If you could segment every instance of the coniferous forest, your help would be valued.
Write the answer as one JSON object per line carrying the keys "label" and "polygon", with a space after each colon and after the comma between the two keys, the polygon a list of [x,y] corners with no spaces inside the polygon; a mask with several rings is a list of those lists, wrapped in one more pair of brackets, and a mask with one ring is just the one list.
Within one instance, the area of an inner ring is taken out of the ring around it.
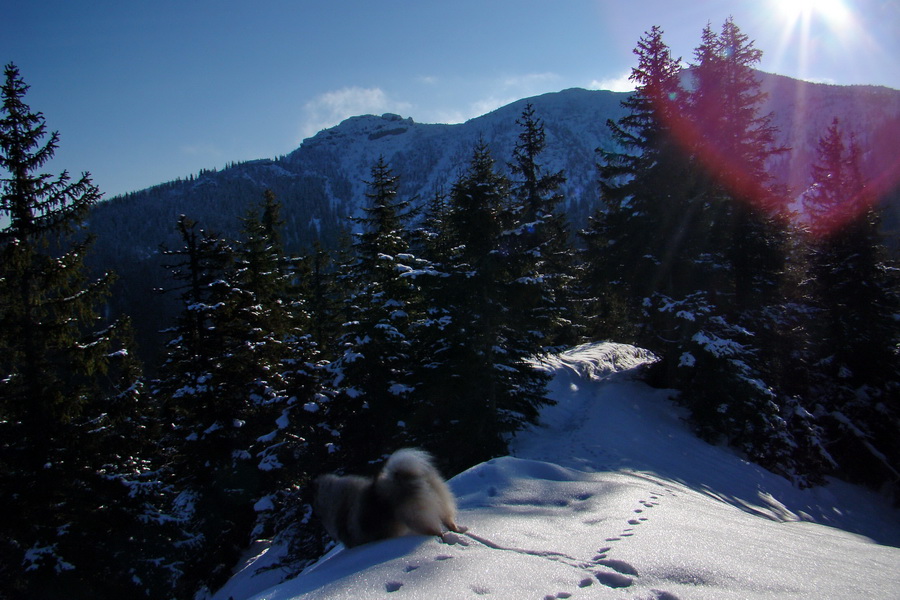
{"label": "coniferous forest", "polygon": [[588,341],[613,340],[645,347],[660,358],[646,374],[652,385],[674,389],[700,437],[731,446],[749,459],[801,486],[823,485],[829,475],[881,489],[900,499],[900,288],[896,263],[879,234],[878,198],[859,168],[864,147],[835,120],[821,135],[804,209],[815,218],[801,222],[791,216],[765,164],[791,149],[776,146],[772,117],[759,111],[764,98],[753,70],[762,54],[729,18],[718,31],[707,25],[692,59],[689,82],[656,26],[639,39],[625,116],[608,124],[618,149],[597,153],[600,208],[581,232],[568,226],[561,187],[567,174],[547,169],[541,159],[547,142],[541,116],[528,104],[517,121],[518,139],[505,156],[493,156],[485,139],[473,147],[451,187],[420,198],[403,197],[398,176],[383,157],[372,163],[362,215],[347,223],[349,233],[338,247],[316,246],[297,256],[285,251],[279,198],[265,189],[240,222],[240,235],[230,240],[185,215],[172,225],[180,241],[161,251],[170,284],[159,296],[178,307],[150,366],[138,360],[131,321],[104,314],[116,274],[92,275],[85,262],[94,241],[85,220],[102,195],[90,178],[41,173],[61,139],[27,103],[28,86],[14,64],[6,66],[0,117],[0,255],[0,598],[189,598],[222,584],[251,540],[278,535],[290,540],[297,571],[322,554],[329,540],[310,509],[312,479],[326,471],[373,472],[385,455],[402,446],[432,450],[447,476],[505,452],[512,434],[534,421],[546,398],[547,375],[531,366],[542,354]]}

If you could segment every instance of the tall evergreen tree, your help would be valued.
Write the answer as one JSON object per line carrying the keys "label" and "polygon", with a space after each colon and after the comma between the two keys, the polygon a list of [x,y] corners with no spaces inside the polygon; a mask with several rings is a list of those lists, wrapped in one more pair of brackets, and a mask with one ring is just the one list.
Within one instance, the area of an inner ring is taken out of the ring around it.
{"label": "tall evergreen tree", "polygon": [[582,234],[585,244],[581,285],[589,300],[586,309],[594,323],[590,327],[593,336],[626,335],[631,323],[639,321],[643,299],[656,292],[671,294],[686,292],[684,278],[685,247],[691,242],[689,231],[693,227],[697,212],[689,202],[691,187],[690,158],[678,138],[677,120],[684,111],[685,95],[680,86],[680,59],[674,58],[664,41],[662,28],[654,27],[643,35],[634,51],[639,60],[630,77],[637,89],[621,104],[629,112],[617,122],[609,121],[608,126],[619,149],[615,151],[600,151],[600,182],[603,206],[591,219],[589,226]]}
{"label": "tall evergreen tree", "polygon": [[205,550],[186,560],[186,581],[214,583],[226,574],[238,552],[248,541],[257,517],[253,507],[262,500],[267,507],[289,486],[309,479],[309,454],[323,447],[313,415],[319,411],[318,375],[312,341],[297,325],[301,310],[288,298],[294,274],[281,246],[279,204],[269,191],[260,207],[245,218],[241,240],[233,244],[198,229],[196,224],[183,217],[178,226],[185,246],[166,253],[178,260],[170,265],[175,280],[185,282],[181,288],[184,309],[155,388],[168,408],[175,426],[170,442],[174,483],[193,508],[184,527],[193,532]]}
{"label": "tall evergreen tree", "polygon": [[[294,486],[307,484],[317,471],[331,433],[327,426],[315,345],[300,326],[306,321],[302,304],[292,298],[296,274],[281,245],[279,205],[271,191],[266,193],[262,204],[245,218],[241,239],[233,244],[199,229],[197,224],[182,216],[178,226],[185,246],[165,253],[175,259],[170,266],[184,307],[155,387],[174,426],[168,438],[170,481],[180,493],[177,503],[184,507],[180,519],[185,535],[193,536],[193,552],[183,557],[183,586],[216,585],[227,575],[240,550],[250,541],[251,534],[276,525],[271,509],[282,499],[292,497]],[[294,532],[299,538],[310,532]]]}
{"label": "tall evergreen tree", "polygon": [[216,313],[213,324],[224,334],[224,346],[218,366],[225,374],[227,383],[219,389],[219,402],[231,409],[230,420],[241,425],[233,429],[231,445],[232,465],[249,504],[278,491],[292,479],[296,481],[304,475],[303,457],[304,445],[318,442],[314,427],[310,428],[303,413],[318,412],[318,370],[314,364],[318,355],[310,336],[302,327],[307,321],[302,303],[296,299],[294,261],[287,260],[281,241],[280,205],[272,192],[267,190],[262,203],[245,218],[241,238],[237,243],[234,268],[228,275],[230,289],[224,310]]}
{"label": "tall evergreen tree", "polygon": [[[701,429],[723,437],[772,470],[790,475],[803,468],[790,458],[799,444],[792,436],[781,396],[769,384],[774,376],[762,345],[777,339],[775,313],[767,309],[781,304],[781,278],[784,259],[784,229],[776,216],[777,202],[766,168],[767,160],[785,149],[775,146],[771,115],[758,114],[764,95],[752,68],[762,55],[729,17],[717,35],[708,24],[704,30],[692,70],[693,84],[684,118],[679,118],[679,141],[692,157],[695,186],[689,198],[689,211],[696,216],[687,235],[692,242],[682,274],[692,292],[660,296],[646,305],[650,312],[669,317],[658,331],[665,357],[658,368],[683,391],[682,400],[689,407]],[[680,313],[668,308],[681,305]]]}
{"label": "tall evergreen tree", "polygon": [[225,319],[220,315],[229,309],[231,287],[228,280],[235,258],[233,246],[214,233],[202,230],[197,223],[182,215],[177,225],[184,246],[176,250],[164,250],[163,254],[172,261],[166,265],[176,285],[166,292],[180,292],[182,310],[174,327],[168,332],[171,337],[166,347],[166,357],[151,388],[163,409],[163,417],[172,425],[163,442],[167,458],[164,478],[179,495],[175,502],[181,507],[178,516],[183,538],[192,540],[192,544],[178,543],[180,552],[173,549],[173,554],[182,562],[179,593],[186,593],[203,583],[222,581],[244,539],[239,539],[253,515],[245,509],[236,512],[236,507],[243,505],[242,489],[233,480],[231,437],[241,421],[231,395],[227,395],[231,374],[223,368],[228,333],[217,325]]}
{"label": "tall evergreen tree", "polygon": [[468,459],[457,461],[451,458],[455,454],[449,452],[463,423],[454,409],[463,393],[465,379],[463,373],[465,334],[458,326],[462,322],[454,319],[450,301],[447,294],[453,291],[452,279],[453,259],[460,249],[450,224],[451,204],[450,197],[438,188],[424,207],[423,221],[415,232],[415,242],[427,267],[415,281],[423,296],[423,309],[411,325],[414,338],[413,373],[416,407],[415,413],[409,417],[410,426],[416,433],[421,446],[434,452],[444,462],[441,466],[446,473],[454,473],[469,465]]}
{"label": "tall evergreen tree", "polygon": [[780,304],[783,233],[773,216],[777,205],[765,168],[767,159],[783,150],[775,146],[771,117],[758,114],[763,95],[751,69],[761,55],[729,18],[718,35],[707,25],[696,53],[689,94],[679,87],[681,73],[655,27],[645,35],[635,51],[640,61],[632,76],[639,86],[627,105],[631,113],[610,127],[625,153],[604,153],[600,177],[607,209],[595,216],[587,233],[588,255],[600,266],[588,275],[586,289],[611,304],[604,314],[616,311],[642,323],[637,340],[661,356],[652,373],[660,384],[681,389],[681,401],[689,407],[698,430],[711,439],[728,441],[773,470],[792,476],[803,468],[793,457],[804,443],[815,443],[814,426],[785,410],[786,400],[766,382],[772,378],[763,344],[775,338],[772,307]]}
{"label": "tall evergreen tree", "polygon": [[860,171],[859,158],[860,148],[852,136],[848,147],[838,119],[834,118],[826,132],[819,140],[817,148],[817,163],[811,166],[811,186],[803,201],[804,207],[810,221],[809,229],[814,238],[824,238],[839,230],[840,226],[857,218],[869,208],[869,200],[863,176]]}
{"label": "tall evergreen tree", "polygon": [[896,466],[900,457],[900,405],[897,401],[900,384],[899,329],[895,318],[900,308],[900,289],[895,269],[879,232],[879,217],[859,169],[860,150],[852,135],[848,144],[836,118],[819,142],[817,163],[813,167],[811,192],[804,201],[813,221],[811,272],[807,283],[815,310],[810,326],[816,343],[809,363],[817,366],[810,393],[819,407],[818,411],[829,423],[832,453],[847,476],[872,484],[893,483],[895,493],[900,487],[900,474]]}
{"label": "tall evergreen tree", "polygon": [[398,198],[398,179],[381,156],[372,168],[364,216],[354,220],[361,229],[356,235],[350,264],[346,264],[343,284],[348,288],[349,320],[340,339],[340,355],[330,368],[336,373],[334,385],[338,388],[335,403],[342,422],[341,444],[353,450],[352,458],[364,461],[373,460],[410,441],[406,423],[410,413],[411,374],[410,367],[411,340],[409,334],[410,312],[416,310],[417,292],[411,279],[403,275],[417,259],[410,254],[409,234],[405,226],[411,215],[408,200]]}
{"label": "tall evergreen tree", "polygon": [[[182,310],[174,327],[167,332],[172,336],[166,348],[167,356],[160,368],[160,377],[154,384],[177,423],[183,410],[206,413],[206,404],[215,402],[211,389],[207,384],[217,356],[223,344],[222,332],[213,326],[213,312],[224,308],[223,300],[228,294],[227,274],[234,260],[234,249],[217,234],[200,229],[199,224],[182,214],[176,226],[184,246],[176,250],[164,249],[162,253],[171,261],[164,266],[170,271],[173,287],[162,291],[166,293],[179,292]],[[198,404],[187,397],[209,397]],[[188,418],[186,422],[192,427],[202,425]],[[186,438],[191,436],[191,430],[177,434]]]}
{"label": "tall evergreen tree", "polygon": [[536,418],[539,406],[546,402],[545,391],[546,377],[527,362],[536,348],[527,311],[521,311],[515,295],[520,291],[515,239],[508,233],[517,227],[513,212],[509,180],[496,171],[494,161],[486,144],[482,141],[475,149],[468,169],[454,185],[444,220],[449,235],[451,254],[434,267],[442,274],[429,280],[428,343],[425,352],[430,358],[422,386],[428,392],[421,394],[430,404],[434,420],[443,429],[434,444],[439,453],[456,459],[450,470],[463,468],[504,452],[509,434]]}
{"label": "tall evergreen tree", "polygon": [[775,129],[771,114],[761,115],[759,110],[766,96],[753,69],[763,54],[729,17],[717,35],[708,24],[704,30],[701,43],[696,50],[692,73],[694,84],[690,99],[688,144],[706,175],[703,187],[705,220],[709,229],[710,239],[708,264],[714,270],[728,274],[724,278],[707,270],[706,276],[716,282],[716,292],[728,295],[733,315],[771,300],[779,287],[784,254],[784,230],[777,218],[779,204],[767,167],[770,158],[788,150],[775,144]]}
{"label": "tall evergreen tree", "polygon": [[[245,218],[242,234],[237,246],[235,267],[229,278],[231,290],[228,308],[217,320],[216,326],[226,332],[225,350],[221,365],[231,381],[220,390],[221,401],[233,407],[232,422],[240,426],[230,430],[231,469],[233,474],[227,485],[240,489],[243,506],[237,505],[235,510],[256,511],[258,515],[252,531],[248,528],[240,532],[240,543],[245,544],[261,532],[274,533],[281,519],[274,509],[279,504],[291,515],[300,510],[310,511],[308,503],[298,502],[293,490],[298,487],[304,490],[321,470],[332,438],[328,412],[329,404],[321,385],[323,370],[319,362],[320,353],[307,328],[310,323],[307,307],[299,291],[304,282],[298,282],[297,261],[285,257],[281,234],[280,205],[271,191],[266,191],[263,202]],[[310,552],[318,547],[315,528],[303,527],[301,523],[288,523],[294,542],[306,545],[304,559],[311,559]]]}
{"label": "tall evergreen tree", "polygon": [[[93,241],[75,236],[89,210],[102,196],[87,173],[73,182],[66,173],[56,177],[38,172],[53,157],[59,138],[54,132],[47,141],[44,115],[32,111],[23,99],[28,89],[14,64],[6,65],[0,122],[0,222],[7,222],[0,233],[0,490],[0,510],[5,514],[0,529],[0,573],[5,593],[15,596],[88,598],[100,595],[135,595],[144,590],[133,579],[149,575],[136,564],[144,534],[140,532],[141,505],[129,498],[127,483],[142,471],[147,409],[131,352],[126,322],[103,323],[98,313],[108,297],[111,275],[90,281],[83,261]],[[116,526],[135,537],[119,541]]]}
{"label": "tall evergreen tree", "polygon": [[448,196],[442,188],[438,188],[433,194],[424,207],[422,224],[415,233],[416,246],[421,248],[421,255],[435,265],[441,263],[451,255],[453,243],[448,221],[450,212],[450,205]]}
{"label": "tall evergreen tree", "polygon": [[543,340],[535,340],[535,354],[541,350],[540,345],[556,344],[564,342],[572,343],[576,336],[572,320],[571,284],[572,254],[566,217],[560,211],[560,205],[564,199],[558,188],[566,181],[564,171],[547,173],[539,161],[546,146],[546,135],[543,121],[537,117],[533,105],[527,104],[517,122],[521,128],[509,167],[513,178],[511,191],[513,201],[512,228],[505,233],[511,237],[514,248],[511,253],[512,265],[518,276],[517,283],[521,289],[513,298],[519,302],[518,310],[527,313],[534,332],[542,332]]}

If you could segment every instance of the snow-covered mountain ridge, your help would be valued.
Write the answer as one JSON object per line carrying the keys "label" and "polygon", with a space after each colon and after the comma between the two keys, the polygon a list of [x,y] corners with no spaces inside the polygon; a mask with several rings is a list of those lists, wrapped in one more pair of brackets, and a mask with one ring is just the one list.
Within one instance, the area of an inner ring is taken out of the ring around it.
{"label": "snow-covered mountain ridge", "polygon": [[[204,229],[231,238],[238,237],[242,217],[259,205],[267,188],[273,190],[282,205],[282,237],[287,253],[306,252],[316,240],[327,248],[336,246],[343,232],[351,226],[347,216],[360,213],[372,167],[381,155],[400,178],[400,194],[422,204],[439,192],[448,192],[468,163],[479,139],[487,141],[499,166],[510,160],[520,127],[515,124],[527,102],[532,104],[545,129],[547,145],[540,159],[546,171],[564,170],[568,180],[561,188],[572,232],[581,229],[600,204],[596,149],[614,149],[607,122],[622,117],[625,93],[571,89],[520,100],[461,124],[423,124],[395,114],[357,116],[316,134],[286,156],[240,163],[218,171],[209,171],[100,203],[89,216],[89,228],[97,237],[89,262],[97,272],[115,271],[120,282],[112,312],[132,315],[141,340],[152,339],[172,309],[151,290],[168,286],[159,247],[178,248],[183,244],[174,224],[185,214]],[[866,172],[882,181],[897,182],[900,171],[900,90],[862,86],[845,87],[808,83],[761,72],[762,87],[770,93],[763,111],[773,113],[780,132],[778,143],[795,149],[771,167],[781,182],[804,189],[818,141],[835,116],[866,146]],[[883,225],[895,240],[900,240],[900,193],[895,185],[893,194],[885,200],[892,208]]]}
{"label": "snow-covered mountain ridge", "polygon": [[[286,240],[289,250],[297,250],[316,238],[333,241],[349,215],[357,214],[364,199],[365,182],[375,161],[382,155],[400,177],[401,193],[424,200],[438,190],[448,191],[480,138],[488,142],[499,165],[509,160],[519,130],[515,122],[527,102],[532,104],[545,125],[548,146],[541,160],[548,170],[564,169],[569,180],[562,189],[571,220],[577,228],[598,205],[596,148],[614,148],[606,123],[625,114],[620,104],[628,94],[605,91],[571,89],[520,100],[459,125],[423,124],[394,114],[355,116],[304,141],[298,149],[276,160],[263,159],[236,164],[220,171],[210,171],[105,202],[95,210],[91,220],[94,230],[119,234],[116,240],[100,240],[101,245],[116,245],[113,255],[124,253],[132,257],[146,257],[172,238],[173,223],[185,213],[209,228],[228,235],[239,227],[238,218],[270,188],[279,196],[288,225]],[[847,132],[854,132],[865,151],[866,170],[873,178],[897,171],[900,152],[900,91],[870,86],[836,86],[804,82],[760,72],[762,88],[770,94],[761,112],[773,112],[780,133],[778,143],[793,149],[771,168],[779,181],[801,191],[806,186],[818,139],[836,116]]]}
{"label": "snow-covered mountain ridge", "polygon": [[516,436],[511,455],[480,464],[450,480],[460,506],[459,522],[471,528],[467,535],[448,535],[445,543],[422,536],[410,536],[347,549],[340,546],[297,577],[281,581],[286,572],[267,568],[278,561],[282,546],[262,541],[243,567],[213,598],[233,600],[411,598],[635,598],[639,599],[888,598],[900,595],[900,514],[877,495],[834,480],[826,487],[802,490],[725,449],[704,443],[689,431],[667,391],[651,389],[633,376],[653,357],[640,349],[620,344],[593,344],[579,347],[543,362],[554,376],[550,392],[557,405],[543,409],[539,425]]}

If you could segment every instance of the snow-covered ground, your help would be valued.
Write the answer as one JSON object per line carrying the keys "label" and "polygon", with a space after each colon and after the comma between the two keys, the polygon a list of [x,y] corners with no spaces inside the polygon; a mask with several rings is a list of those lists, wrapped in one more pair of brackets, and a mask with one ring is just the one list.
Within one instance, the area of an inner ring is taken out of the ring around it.
{"label": "snow-covered ground", "polygon": [[650,600],[798,598],[821,599],[900,598],[900,514],[878,495],[837,481],[813,490],[798,490],[783,479],[739,458],[731,450],[706,444],[691,433],[666,391],[654,390],[633,377],[651,357],[637,348],[610,343],[577,347],[544,363],[555,375],[550,391],[559,404],[544,409],[540,426],[521,433],[512,445],[512,455],[477,465],[450,481],[460,506],[458,522],[471,528],[466,535],[447,534],[445,543],[431,537],[411,536],[345,549],[340,546],[296,578],[281,582],[280,570],[256,571],[278,559],[280,547],[260,544],[260,551],[214,598],[244,600],[411,598],[496,598],[500,599],[605,598]]}

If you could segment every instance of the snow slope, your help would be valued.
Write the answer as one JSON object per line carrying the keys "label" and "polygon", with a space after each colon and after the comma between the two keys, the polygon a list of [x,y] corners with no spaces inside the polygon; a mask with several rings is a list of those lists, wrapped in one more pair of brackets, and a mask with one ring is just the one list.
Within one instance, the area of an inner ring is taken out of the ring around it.
{"label": "snow slope", "polygon": [[279,571],[255,572],[278,559],[280,549],[274,545],[255,557],[214,598],[274,600],[302,598],[357,599],[378,598],[631,598],[635,599],[900,598],[900,548],[900,514],[876,494],[839,482],[804,492],[725,449],[705,444],[691,433],[665,391],[653,390],[633,377],[652,357],[635,347],[613,344],[581,346],[543,362],[555,375],[550,391],[559,404],[543,411],[541,425],[519,435],[512,445],[512,455],[477,465],[450,481],[460,503],[459,522],[471,528],[467,535],[446,535],[447,544],[429,537],[411,536],[348,549],[339,546],[299,577],[278,584]]}

